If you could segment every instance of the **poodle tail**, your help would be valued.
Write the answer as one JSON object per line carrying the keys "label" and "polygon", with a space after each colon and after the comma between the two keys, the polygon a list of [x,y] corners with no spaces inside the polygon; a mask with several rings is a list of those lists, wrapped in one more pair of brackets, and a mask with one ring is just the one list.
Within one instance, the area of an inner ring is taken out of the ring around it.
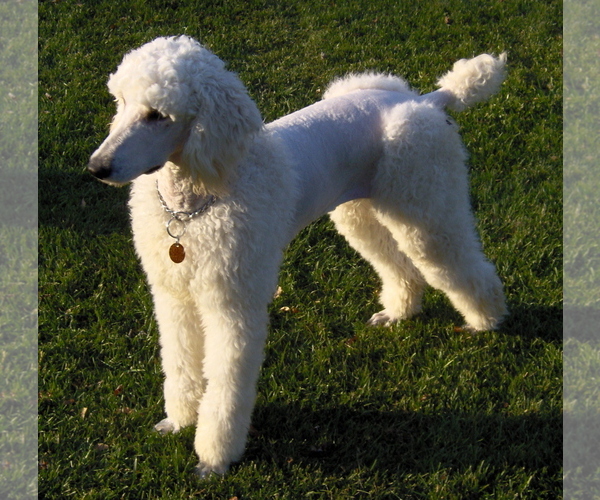
{"label": "poodle tail", "polygon": [[456,62],[451,70],[438,80],[437,85],[441,88],[429,95],[436,104],[458,111],[462,111],[468,107],[485,100],[498,91],[505,77],[505,65],[507,57],[506,52],[496,58],[488,54],[483,54],[471,59],[462,59]]}

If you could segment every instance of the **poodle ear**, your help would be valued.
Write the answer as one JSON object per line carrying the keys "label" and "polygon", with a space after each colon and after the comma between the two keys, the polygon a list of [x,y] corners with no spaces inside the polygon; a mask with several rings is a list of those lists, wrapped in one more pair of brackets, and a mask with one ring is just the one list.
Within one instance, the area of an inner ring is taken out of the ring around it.
{"label": "poodle ear", "polygon": [[194,181],[200,181],[209,192],[219,193],[225,190],[227,179],[244,156],[255,134],[263,128],[262,118],[255,104],[249,96],[244,86],[237,76],[229,71],[224,70],[214,74],[212,78],[202,78],[201,88],[197,88],[193,91],[197,99],[197,114],[193,119],[189,135],[182,152],[183,163],[188,169]]}

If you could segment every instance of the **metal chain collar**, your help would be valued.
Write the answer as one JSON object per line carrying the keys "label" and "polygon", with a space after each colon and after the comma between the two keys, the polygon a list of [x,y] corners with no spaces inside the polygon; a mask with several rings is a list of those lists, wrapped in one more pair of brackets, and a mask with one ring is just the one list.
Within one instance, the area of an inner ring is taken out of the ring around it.
{"label": "metal chain collar", "polygon": [[[174,239],[175,239],[178,244],[180,238],[185,234],[187,228],[186,225],[191,219],[204,213],[216,202],[217,198],[213,195],[199,208],[192,212],[176,211],[169,208],[160,192],[158,185],[158,180],[156,180],[156,188],[160,203],[162,207],[167,213],[171,214],[171,218],[166,222],[166,228],[168,235]],[[171,227],[174,222],[176,222],[175,227],[179,222],[179,229]]]}

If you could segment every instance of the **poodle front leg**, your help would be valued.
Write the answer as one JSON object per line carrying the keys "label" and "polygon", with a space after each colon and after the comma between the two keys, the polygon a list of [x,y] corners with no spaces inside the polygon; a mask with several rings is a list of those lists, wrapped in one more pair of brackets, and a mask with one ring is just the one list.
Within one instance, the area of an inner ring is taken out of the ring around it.
{"label": "poodle front leg", "polygon": [[260,308],[245,308],[238,303],[235,311],[221,310],[203,310],[203,323],[206,331],[205,346],[204,375],[207,381],[206,389],[198,411],[198,420],[195,441],[195,449],[199,457],[198,472],[202,478],[213,472],[221,474],[226,472],[230,463],[239,460],[243,453],[256,395],[256,386],[263,358],[264,345],[267,333],[267,302]]}
{"label": "poodle front leg", "polygon": [[176,297],[164,289],[155,286],[152,291],[155,305],[155,313],[159,328],[161,350],[162,366],[165,377],[164,386],[165,409],[167,417],[155,425],[155,429],[161,433],[176,432],[181,428],[195,423],[200,399],[204,388],[202,365],[204,354],[203,333],[197,310],[191,300],[182,300],[181,296]]}

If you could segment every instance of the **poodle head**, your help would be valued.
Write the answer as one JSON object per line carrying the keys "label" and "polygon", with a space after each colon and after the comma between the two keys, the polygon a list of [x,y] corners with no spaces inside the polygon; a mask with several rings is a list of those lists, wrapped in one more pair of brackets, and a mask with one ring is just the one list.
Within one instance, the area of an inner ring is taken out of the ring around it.
{"label": "poodle head", "polygon": [[142,174],[156,170],[170,160],[177,164],[183,171],[212,191],[222,190],[231,172],[243,157],[252,138],[263,126],[261,115],[238,77],[225,69],[224,63],[206,48],[187,36],[157,39],[127,54],[115,73],[110,76],[107,86],[117,102],[117,113],[112,123],[109,137],[91,157],[89,168],[96,176],[109,183],[123,184]]}

